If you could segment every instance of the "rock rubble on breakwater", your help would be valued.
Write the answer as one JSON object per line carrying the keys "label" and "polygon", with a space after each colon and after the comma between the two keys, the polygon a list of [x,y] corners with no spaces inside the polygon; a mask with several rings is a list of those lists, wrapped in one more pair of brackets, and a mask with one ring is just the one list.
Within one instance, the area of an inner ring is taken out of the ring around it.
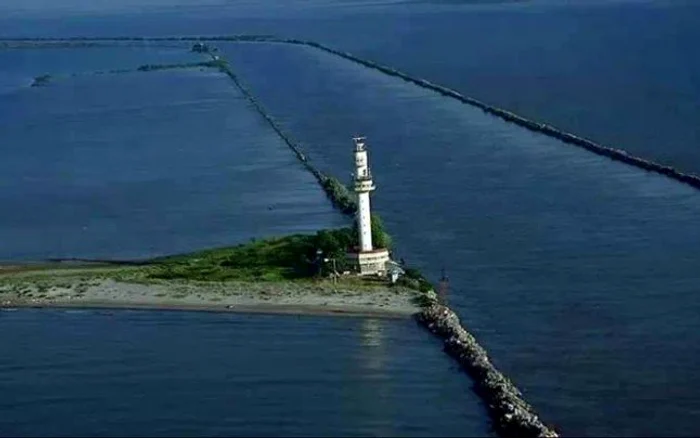
{"label": "rock rubble on breakwater", "polygon": [[432,332],[443,339],[445,351],[459,362],[462,367],[474,380],[476,392],[484,399],[497,431],[503,436],[524,437],[558,437],[557,433],[541,421],[531,406],[522,399],[522,394],[509,379],[504,376],[490,361],[486,352],[478,343],[474,337],[465,330],[456,314],[445,305],[434,304],[424,308],[416,317],[419,322]]}

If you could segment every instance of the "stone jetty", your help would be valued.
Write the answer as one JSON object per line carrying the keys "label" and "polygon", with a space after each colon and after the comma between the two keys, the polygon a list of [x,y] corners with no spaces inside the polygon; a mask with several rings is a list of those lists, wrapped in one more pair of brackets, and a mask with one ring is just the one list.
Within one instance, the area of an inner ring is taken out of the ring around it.
{"label": "stone jetty", "polygon": [[434,304],[425,308],[416,315],[417,320],[429,330],[444,340],[444,350],[459,362],[462,367],[474,380],[476,392],[482,397],[492,418],[496,430],[501,436],[524,437],[558,437],[558,433],[543,423],[530,405],[523,400],[521,393],[509,379],[496,369],[489,359],[486,350],[480,346],[474,337],[462,326],[458,317],[453,311],[444,305]]}

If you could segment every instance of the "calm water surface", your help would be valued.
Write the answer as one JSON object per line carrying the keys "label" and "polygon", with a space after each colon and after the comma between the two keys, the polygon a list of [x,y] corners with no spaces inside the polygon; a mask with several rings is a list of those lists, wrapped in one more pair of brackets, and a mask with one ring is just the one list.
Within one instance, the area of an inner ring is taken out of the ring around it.
{"label": "calm water surface", "polygon": [[[303,140],[312,159],[327,171],[346,176],[350,162],[348,137],[358,132],[369,135],[378,186],[375,203],[395,237],[398,252],[435,279],[444,265],[451,277],[451,302],[544,416],[572,435],[697,435],[700,412],[698,267],[700,201],[697,192],[668,180],[617,164],[518,128],[402,82],[314,52],[273,46],[231,46],[226,49],[242,76],[294,136]],[[581,135],[700,173],[700,70],[694,44],[700,37],[700,5],[693,1],[544,1],[483,3],[470,1],[291,1],[287,2],[146,0],[92,1],[8,0],[0,4],[0,36],[126,35],[266,33],[315,39],[452,87],[462,92],[577,132]],[[41,90],[25,88],[35,75],[70,70],[56,57],[0,52],[0,201],[0,258],[32,258],[64,255],[137,257],[243,240],[258,235],[344,223],[284,147],[223,78],[203,72],[171,72],[149,76],[120,76],[117,80],[80,76]],[[114,60],[93,50],[89,55],[70,54],[78,72],[110,67]],[[462,430],[484,430],[484,418]],[[141,63],[140,53],[117,55]],[[465,382],[443,373],[455,385]],[[435,428],[445,417],[431,417]]]}
{"label": "calm water surface", "polygon": [[700,2],[693,0],[529,0],[521,1],[497,0],[293,0],[282,2],[240,0],[118,0],[60,0],[5,0],[0,7],[0,36],[227,34],[260,33],[314,39],[399,68],[533,118],[545,121],[587,137],[700,174],[700,57],[696,56],[695,42],[700,38]]}
{"label": "calm water surface", "polygon": [[0,328],[22,342],[0,342],[0,413],[0,434],[7,436],[312,436],[484,436],[490,434],[483,420],[486,414],[471,392],[470,385],[447,356],[437,353],[437,342],[411,320],[212,314],[182,312],[21,310],[16,312],[0,311]]}
{"label": "calm water surface", "polygon": [[4,208],[0,220],[0,259],[42,259],[52,257],[138,258],[243,242],[251,238],[299,232],[311,232],[324,227],[345,225],[348,220],[333,210],[312,176],[303,169],[283,142],[263,122],[227,78],[217,73],[195,70],[70,77],[56,80],[50,87],[21,87],[0,99],[0,136],[4,140],[0,148],[6,159],[0,161],[0,203]]}

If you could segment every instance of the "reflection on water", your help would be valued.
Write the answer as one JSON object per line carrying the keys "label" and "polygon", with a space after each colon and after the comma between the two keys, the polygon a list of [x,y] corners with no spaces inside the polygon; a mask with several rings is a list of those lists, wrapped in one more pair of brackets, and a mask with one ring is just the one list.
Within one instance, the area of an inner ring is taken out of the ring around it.
{"label": "reflection on water", "polygon": [[361,364],[365,370],[371,372],[382,373],[386,359],[386,350],[383,344],[383,333],[385,321],[374,319],[366,319],[361,322],[360,329],[361,337],[360,342],[364,348],[362,349]]}
{"label": "reflection on water", "polygon": [[367,422],[367,429],[375,436],[395,436],[396,432],[393,427],[393,419],[396,415],[396,408],[384,402],[391,397],[392,387],[392,373],[387,366],[388,356],[387,347],[384,341],[387,320],[365,319],[359,323],[360,340],[361,348],[358,356],[359,374],[367,377],[370,383],[366,390],[362,391],[366,402],[366,408],[373,414],[361,417],[365,419],[375,417],[375,421]]}
{"label": "reflection on water", "polygon": [[369,347],[381,347],[382,343],[382,336],[383,326],[381,320],[373,319],[367,319],[362,321],[361,328],[361,336],[363,345]]}

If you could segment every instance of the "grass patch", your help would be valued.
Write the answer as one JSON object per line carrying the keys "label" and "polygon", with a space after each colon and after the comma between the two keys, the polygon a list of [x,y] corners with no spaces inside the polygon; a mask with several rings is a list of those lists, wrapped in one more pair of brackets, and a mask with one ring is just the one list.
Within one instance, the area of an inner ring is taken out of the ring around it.
{"label": "grass patch", "polygon": [[[254,240],[248,243],[235,246],[201,251],[187,254],[156,258],[149,261],[147,266],[128,270],[123,277],[115,277],[115,279],[132,282],[157,282],[177,280],[217,282],[235,281],[262,283],[291,281],[300,282],[308,282],[326,277],[332,270],[332,263],[324,262],[324,258],[334,258],[339,273],[350,268],[346,265],[345,254],[354,241],[354,230],[349,227],[329,230],[322,230],[313,235],[298,234],[261,240]],[[339,283],[364,289],[368,287],[387,285],[384,280],[348,277],[339,279]]]}
{"label": "grass patch", "polygon": [[228,281],[233,280],[259,282],[269,282],[302,279],[313,275],[313,258],[316,248],[314,235],[294,235],[285,237],[257,241],[232,247],[208,250],[187,254],[158,258],[151,261],[152,265],[146,268],[146,278],[167,280],[176,279],[207,281]]}

